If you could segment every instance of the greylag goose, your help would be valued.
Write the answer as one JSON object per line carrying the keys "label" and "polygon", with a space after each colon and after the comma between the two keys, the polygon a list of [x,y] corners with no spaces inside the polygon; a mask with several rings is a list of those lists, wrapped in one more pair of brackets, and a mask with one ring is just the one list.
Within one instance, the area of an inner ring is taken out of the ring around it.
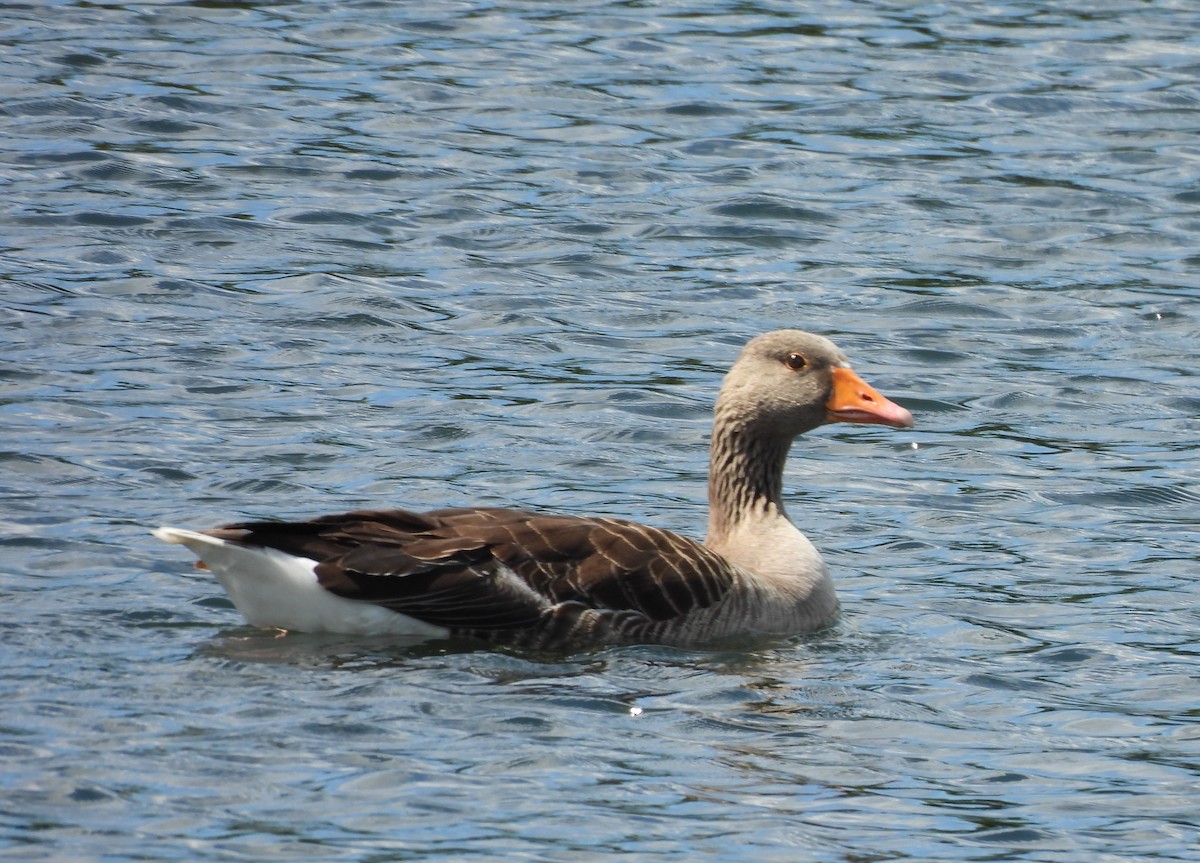
{"label": "greylag goose", "polygon": [[849,368],[845,354],[826,338],[800,331],[782,330],[760,335],[747,343],[725,378],[716,402],[710,456],[708,528],[704,542],[618,518],[559,515],[492,507],[429,510],[363,510],[297,522],[243,522],[204,532],[162,527],[154,532],[159,539],[188,547],[216,577],[250,625],[280,629],[420,637],[466,636],[521,647],[560,649],[627,643],[697,645],[727,640],[777,637],[817,630],[833,622],[839,605],[824,563],[812,543],[785,517],[781,479],[791,442],[799,435],[831,421],[911,427],[911,412],[881,396]]}

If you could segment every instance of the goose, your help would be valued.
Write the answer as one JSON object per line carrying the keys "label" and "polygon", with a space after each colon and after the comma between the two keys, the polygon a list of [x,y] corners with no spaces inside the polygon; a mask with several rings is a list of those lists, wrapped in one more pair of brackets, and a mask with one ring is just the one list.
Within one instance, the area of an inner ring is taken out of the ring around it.
{"label": "goose", "polygon": [[844,353],[827,338],[797,330],[777,330],[750,339],[728,372],[717,397],[710,447],[707,534],[703,542],[624,519],[555,514],[496,507],[450,508],[421,512],[398,509],[362,510],[298,521],[246,521],[203,532],[163,526],[153,532],[160,540],[185,546],[200,558],[197,567],[210,570],[250,625],[278,630],[392,636],[419,639],[461,637],[532,649],[559,650],[634,643],[699,646],[735,640],[778,638],[824,629],[836,619],[840,608],[829,573],[816,548],[787,518],[782,497],[783,468],[793,439],[825,423],[840,422],[912,427],[912,413],[882,396],[851,369]]}

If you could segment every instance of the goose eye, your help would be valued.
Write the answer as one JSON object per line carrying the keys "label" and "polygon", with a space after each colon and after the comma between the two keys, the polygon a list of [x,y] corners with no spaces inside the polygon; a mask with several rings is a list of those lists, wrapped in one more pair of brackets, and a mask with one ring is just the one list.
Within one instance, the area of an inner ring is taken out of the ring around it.
{"label": "goose eye", "polygon": [[796,353],[791,353],[785,358],[785,363],[789,369],[796,371],[805,368],[808,364],[806,359],[802,354]]}

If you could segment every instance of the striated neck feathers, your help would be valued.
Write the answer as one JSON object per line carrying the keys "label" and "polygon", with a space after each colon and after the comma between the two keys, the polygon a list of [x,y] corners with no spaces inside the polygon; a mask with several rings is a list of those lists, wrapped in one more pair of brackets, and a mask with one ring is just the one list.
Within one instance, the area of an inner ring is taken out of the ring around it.
{"label": "striated neck feathers", "polygon": [[769,422],[731,397],[718,399],[711,443],[708,491],[709,513],[706,546],[721,548],[728,538],[747,523],[786,517],[782,501],[782,479],[785,464],[794,435]]}

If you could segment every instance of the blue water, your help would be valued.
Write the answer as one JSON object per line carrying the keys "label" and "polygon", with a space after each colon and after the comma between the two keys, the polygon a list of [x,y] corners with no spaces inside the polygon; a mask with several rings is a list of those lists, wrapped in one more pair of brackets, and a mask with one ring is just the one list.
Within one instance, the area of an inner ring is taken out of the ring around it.
{"label": "blue water", "polygon": [[[26,861],[577,860],[928,861],[1193,861],[1200,846],[1199,486],[1200,15],[1191,3],[675,3],[83,2],[7,5],[0,16],[0,600],[0,857]],[[703,529],[708,414],[719,379],[744,339],[786,325],[833,336],[868,381],[915,412],[915,430],[826,427],[797,442],[786,479],[788,510],[828,559],[846,611],[833,631],[751,652],[627,648],[564,656],[260,632],[245,626],[208,575],[147,533],[161,522],[200,527],[242,517],[299,517],[361,506],[490,503],[633,517],[697,536]]]}

